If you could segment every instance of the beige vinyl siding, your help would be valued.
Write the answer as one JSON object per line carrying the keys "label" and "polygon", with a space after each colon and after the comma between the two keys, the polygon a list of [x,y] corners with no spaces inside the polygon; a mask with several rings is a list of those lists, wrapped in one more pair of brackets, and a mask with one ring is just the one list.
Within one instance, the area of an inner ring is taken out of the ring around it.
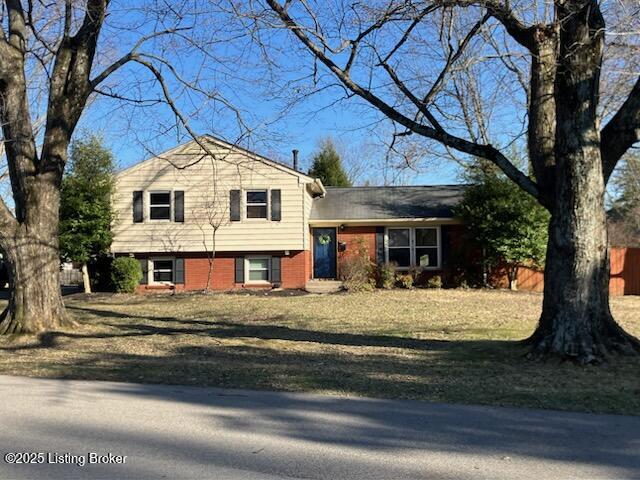
{"label": "beige vinyl siding", "polygon": [[304,247],[305,250],[309,250],[311,247],[310,233],[309,224],[311,213],[313,201],[313,196],[309,189],[305,188],[303,192],[303,198],[304,218],[302,226],[303,231]]}
{"label": "beige vinyl siding", "polygon": [[[304,249],[308,241],[305,227],[310,209],[306,204],[306,186],[311,180],[290,170],[266,163],[241,152],[230,151],[218,145],[211,146],[217,156],[213,163],[209,157],[183,170],[175,167],[193,163],[200,155],[198,145],[188,144],[157,158],[151,159],[122,172],[117,176],[114,203],[116,213],[112,251],[116,253],[157,252],[199,252],[212,249],[212,230],[208,218],[213,215],[214,222],[220,226],[215,239],[217,251],[271,251]],[[245,189],[280,189],[282,219],[278,223],[270,220],[245,218]],[[149,220],[149,192],[184,190],[184,223]],[[229,222],[229,191],[233,189],[242,189],[242,221]],[[133,224],[132,199],[135,190],[144,190],[144,222]]]}

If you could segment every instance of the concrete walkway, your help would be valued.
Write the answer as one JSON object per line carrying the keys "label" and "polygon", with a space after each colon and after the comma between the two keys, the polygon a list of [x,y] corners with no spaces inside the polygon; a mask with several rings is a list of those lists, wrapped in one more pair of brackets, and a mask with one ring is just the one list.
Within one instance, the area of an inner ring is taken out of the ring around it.
{"label": "concrete walkway", "polygon": [[[549,479],[640,478],[640,417],[576,414],[544,411],[331,397],[327,396],[101,382],[34,379],[0,376],[0,454],[19,452],[45,453],[44,464],[10,465],[0,457],[1,479],[152,478],[280,479],[288,478],[337,479]],[[124,463],[90,464],[80,465],[91,454],[125,456]]]}

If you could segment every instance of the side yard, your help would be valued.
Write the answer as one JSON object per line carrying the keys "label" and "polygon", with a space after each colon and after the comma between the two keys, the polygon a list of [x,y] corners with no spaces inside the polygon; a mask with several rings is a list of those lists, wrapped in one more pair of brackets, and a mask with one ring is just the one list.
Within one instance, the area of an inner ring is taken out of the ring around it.
{"label": "side yard", "polygon": [[[524,359],[525,348],[513,341],[526,337],[533,329],[543,300],[540,294],[499,291],[427,290],[398,290],[359,294],[343,294],[323,296],[296,294],[216,294],[212,295],[67,297],[67,306],[81,324],[75,331],[47,333],[39,337],[0,338],[0,373],[18,375],[317,392],[378,397],[422,399],[430,401],[506,405],[588,411],[640,414],[640,359],[619,358],[599,367],[579,367],[569,363],[535,363]],[[640,336],[640,297],[614,297],[613,312],[628,331]]]}

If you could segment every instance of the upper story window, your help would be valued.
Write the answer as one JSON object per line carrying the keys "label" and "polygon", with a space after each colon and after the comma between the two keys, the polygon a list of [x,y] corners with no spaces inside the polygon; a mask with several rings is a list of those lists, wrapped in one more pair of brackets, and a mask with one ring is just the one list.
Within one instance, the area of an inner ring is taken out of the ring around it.
{"label": "upper story window", "polygon": [[150,192],[149,197],[149,216],[150,220],[171,220],[171,192],[165,191],[167,192]]}
{"label": "upper story window", "polygon": [[267,219],[267,190],[248,190],[246,193],[246,218],[253,219]]}

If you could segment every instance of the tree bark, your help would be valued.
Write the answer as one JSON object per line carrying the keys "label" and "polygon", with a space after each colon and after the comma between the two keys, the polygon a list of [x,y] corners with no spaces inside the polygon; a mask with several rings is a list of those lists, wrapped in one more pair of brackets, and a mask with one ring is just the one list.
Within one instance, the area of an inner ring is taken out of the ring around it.
{"label": "tree bark", "polygon": [[9,278],[10,299],[7,307],[0,317],[0,334],[25,333],[35,333],[73,324],[67,315],[62,299],[60,284],[60,263],[58,245],[58,223],[59,191],[53,181],[54,176],[42,175],[33,180],[30,189],[37,191],[37,195],[28,192],[25,213],[28,220],[16,227],[12,236],[3,238],[3,248],[6,255]]}
{"label": "tree bark", "polygon": [[640,352],[640,342],[628,334],[614,321],[609,304],[609,280],[610,270],[604,199],[605,187],[600,149],[600,136],[596,110],[599,91],[599,78],[604,40],[604,21],[598,9],[590,1],[578,2],[558,2],[558,10],[561,23],[559,61],[555,85],[556,109],[556,135],[555,139],[556,161],[554,201],[552,209],[546,260],[543,308],[538,327],[530,339],[536,353],[549,353],[577,359],[581,363],[597,362],[612,351],[627,353]]}
{"label": "tree bark", "polygon": [[91,293],[91,287],[90,280],[87,263],[85,261],[82,265],[81,269],[83,281],[83,285],[84,293]]}

